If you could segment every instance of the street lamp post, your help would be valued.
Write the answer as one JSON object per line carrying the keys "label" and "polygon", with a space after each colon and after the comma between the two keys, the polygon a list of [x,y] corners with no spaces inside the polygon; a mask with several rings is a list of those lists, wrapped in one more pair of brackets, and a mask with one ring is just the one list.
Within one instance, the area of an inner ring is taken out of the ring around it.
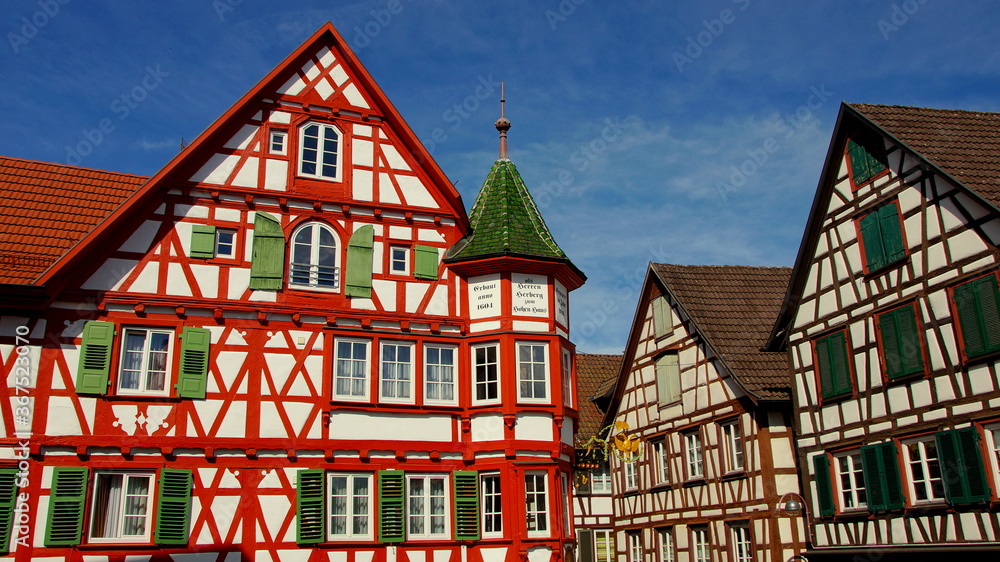
{"label": "street lamp post", "polygon": [[[779,515],[783,512],[791,516],[795,516],[800,513],[803,515],[806,535],[806,548],[813,546],[813,539],[811,521],[807,503],[801,495],[795,492],[787,492],[781,496],[775,508],[775,515]],[[806,556],[798,555],[791,558],[788,562],[795,561],[807,561]]]}

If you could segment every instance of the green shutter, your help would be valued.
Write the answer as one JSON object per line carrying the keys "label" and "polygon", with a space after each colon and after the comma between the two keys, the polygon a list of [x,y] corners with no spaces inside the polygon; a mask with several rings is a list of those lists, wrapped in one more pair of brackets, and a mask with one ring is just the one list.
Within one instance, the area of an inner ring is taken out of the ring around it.
{"label": "green shutter", "polygon": [[44,545],[49,547],[72,546],[79,544],[81,539],[88,478],[88,469],[84,467],[56,467],[53,471],[53,483],[50,493],[48,515],[44,540]]}
{"label": "green shutter", "polygon": [[374,229],[372,225],[365,225],[358,228],[351,237],[348,245],[346,269],[346,287],[345,294],[350,297],[356,297],[371,298],[373,263],[373,247]]}
{"label": "green shutter", "polygon": [[899,353],[901,361],[903,376],[922,372],[924,371],[923,353],[916,316],[916,307],[912,304],[895,310],[895,318],[898,331]]}
{"label": "green shutter", "polygon": [[848,155],[850,162],[853,180],[856,186],[865,183],[884,170],[885,166],[881,158],[882,150],[875,144],[881,141],[877,136],[870,135],[859,138],[860,143],[852,139],[848,141]]}
{"label": "green shutter", "polygon": [[890,441],[883,443],[862,447],[861,453],[869,510],[873,512],[884,511],[903,508],[903,497],[902,486],[897,459],[897,451],[895,442]]}
{"label": "green shutter", "polygon": [[479,518],[480,520],[479,500],[478,471],[454,471],[453,476],[454,488],[455,540],[478,540],[480,536]]}
{"label": "green shutter", "polygon": [[578,529],[577,532],[578,558],[578,562],[596,562],[594,550],[594,546],[593,531],[588,529]]}
{"label": "green shutter", "polygon": [[211,258],[215,257],[215,242],[216,228],[212,226],[200,225],[193,225],[192,232],[190,250],[190,256],[194,258]]}
{"label": "green shutter", "polygon": [[210,344],[210,330],[203,328],[185,327],[181,335],[182,341],[180,365],[176,387],[178,396],[184,398],[206,398]]}
{"label": "green shutter", "polygon": [[158,493],[155,534],[155,543],[162,545],[184,546],[188,544],[191,510],[191,499],[193,484],[193,474],[191,470],[175,469],[161,469]]}
{"label": "green shutter", "polygon": [[384,470],[378,472],[379,500],[379,530],[378,541],[385,543],[393,543],[405,541],[405,483],[403,471],[394,471]]}
{"label": "green shutter", "polygon": [[115,326],[113,322],[99,321],[87,321],[84,327],[82,337],[82,343],[76,380],[76,392],[82,394],[105,394],[108,389],[112,345],[115,333]]}
{"label": "green shutter", "polygon": [[416,278],[434,280],[438,278],[438,264],[439,252],[437,248],[428,246],[415,245],[415,261],[414,274]]}
{"label": "green shutter", "polygon": [[1000,351],[1000,296],[995,275],[990,275],[976,281],[976,292],[982,319],[983,344],[987,352]]}
{"label": "green shutter", "polygon": [[833,491],[830,476],[829,459],[825,453],[813,457],[814,479],[816,483],[821,516],[826,516],[833,515],[835,511]]}
{"label": "green shutter", "polygon": [[892,311],[881,314],[878,318],[879,332],[880,330],[886,374],[889,379],[898,378],[904,374],[903,361],[900,348],[900,335],[897,326],[897,320],[896,311]]}
{"label": "green shutter", "polygon": [[285,243],[283,231],[277,218],[267,213],[256,211],[252,247],[252,253],[250,289],[259,290],[280,290],[282,286],[285,257]]}
{"label": "green shutter", "polygon": [[297,472],[296,507],[297,523],[296,527],[297,533],[296,543],[300,544],[315,544],[325,541],[325,471],[321,469],[310,469]]}
{"label": "green shutter", "polygon": [[906,255],[900,219],[897,207],[895,203],[890,203],[877,210],[881,231],[885,265],[891,264],[901,259]]}
{"label": "green shutter", "polygon": [[851,392],[852,388],[845,333],[841,331],[829,335],[817,341],[816,346],[822,398],[834,398]]}
{"label": "green shutter", "polygon": [[979,446],[979,434],[973,426],[961,429],[938,432],[935,437],[946,497],[950,504],[961,504],[990,501],[990,492],[986,479],[985,467]]}
{"label": "green shutter", "polygon": [[992,352],[1000,350],[1000,296],[995,275],[990,275],[959,286],[955,288],[953,296],[960,322],[965,354],[969,359]]}
{"label": "green shutter", "polygon": [[869,272],[879,270],[888,263],[885,257],[885,250],[883,243],[879,214],[876,210],[863,217],[860,221],[860,225],[861,241],[864,248],[866,261],[866,266]]}
{"label": "green shutter", "polygon": [[0,468],[0,556],[9,553],[10,541],[11,533],[13,529],[14,515],[14,510],[16,506],[18,471],[16,467]]}
{"label": "green shutter", "polygon": [[823,338],[815,341],[817,368],[819,375],[819,380],[820,390],[822,398],[829,398],[835,396],[833,389],[833,384],[832,367],[830,363],[829,352],[829,342],[828,338]]}

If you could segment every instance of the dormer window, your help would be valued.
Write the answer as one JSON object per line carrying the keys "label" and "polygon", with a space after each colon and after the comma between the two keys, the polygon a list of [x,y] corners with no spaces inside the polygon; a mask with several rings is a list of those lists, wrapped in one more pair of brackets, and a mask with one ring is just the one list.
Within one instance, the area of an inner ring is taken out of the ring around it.
{"label": "dormer window", "polygon": [[308,123],[300,128],[300,160],[299,173],[304,176],[335,180],[339,180],[339,158],[341,151],[341,134],[336,127],[330,124]]}

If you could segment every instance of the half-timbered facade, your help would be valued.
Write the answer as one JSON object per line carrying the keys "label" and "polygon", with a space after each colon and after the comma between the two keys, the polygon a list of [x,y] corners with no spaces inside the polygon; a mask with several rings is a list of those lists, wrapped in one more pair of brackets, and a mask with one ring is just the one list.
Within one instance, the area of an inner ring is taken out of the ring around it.
{"label": "half-timbered facade", "polygon": [[613,449],[612,476],[617,555],[618,562],[657,562],[725,560],[740,561],[783,561],[799,553],[805,541],[801,519],[787,517],[779,507],[782,499],[798,492],[787,373],[784,354],[760,351],[780,304],[790,272],[788,268],[651,264],[635,315],[620,373],[605,421],[629,436],[614,441],[638,442],[638,455]]}
{"label": "half-timbered facade", "polygon": [[791,281],[769,348],[787,348],[793,378],[799,457],[812,525],[809,560],[856,558],[904,560],[952,552],[993,561],[1000,553],[1000,463],[1000,393],[996,352],[1000,350],[1000,300],[997,277],[1000,236],[1000,114],[887,106],[844,104],[840,112]]}
{"label": "half-timbered facade", "polygon": [[576,402],[567,295],[585,280],[553,240],[511,161],[501,154],[468,218],[459,195],[333,27],[323,27],[151,179],[5,158],[0,246],[4,258],[0,359],[4,399],[0,412],[0,550],[18,560],[233,560],[371,562],[543,562],[562,560],[573,543],[569,502]]}

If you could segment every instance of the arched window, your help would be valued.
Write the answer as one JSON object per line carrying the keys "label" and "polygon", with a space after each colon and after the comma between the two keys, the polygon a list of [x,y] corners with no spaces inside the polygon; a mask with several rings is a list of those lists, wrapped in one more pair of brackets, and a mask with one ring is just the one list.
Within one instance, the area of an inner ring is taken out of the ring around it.
{"label": "arched window", "polygon": [[302,287],[314,287],[328,289],[338,289],[340,281],[336,235],[332,228],[322,223],[312,222],[301,225],[294,233],[291,240],[291,255],[289,273],[290,285]]}
{"label": "arched window", "polygon": [[336,127],[330,124],[312,123],[307,123],[300,128],[300,164],[299,171],[301,175],[334,180],[339,179],[339,158],[341,151],[341,136]]}

